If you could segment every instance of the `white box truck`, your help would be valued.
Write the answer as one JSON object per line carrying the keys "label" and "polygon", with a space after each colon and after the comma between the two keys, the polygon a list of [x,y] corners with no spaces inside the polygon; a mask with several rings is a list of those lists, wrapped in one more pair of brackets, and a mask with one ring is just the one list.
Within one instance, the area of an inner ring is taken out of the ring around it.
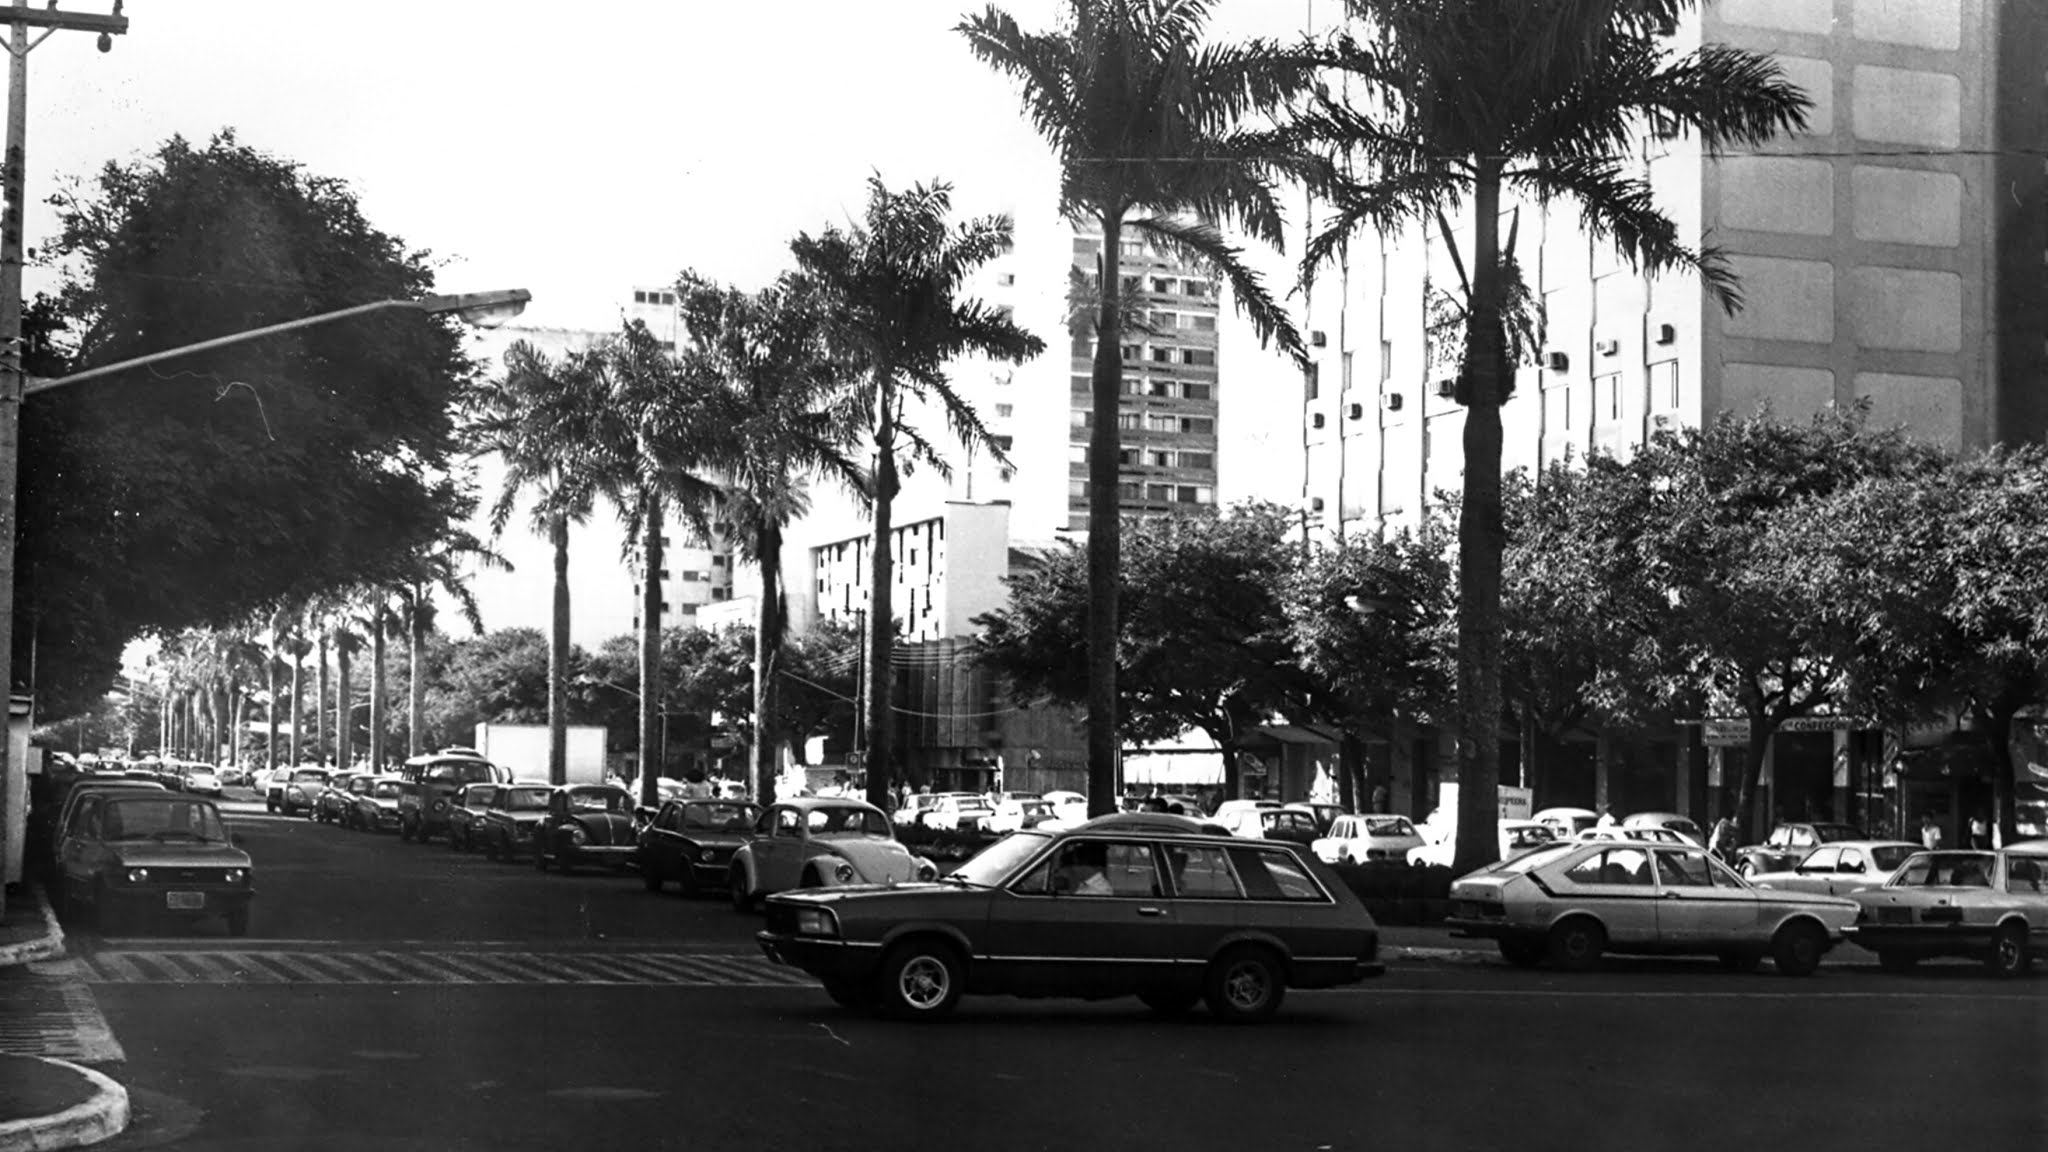
{"label": "white box truck", "polygon": [[[486,759],[510,770],[516,781],[548,782],[548,725],[484,722],[476,725],[474,749]],[[606,729],[600,726],[572,726],[567,728],[566,765],[568,783],[602,783],[605,777]]]}

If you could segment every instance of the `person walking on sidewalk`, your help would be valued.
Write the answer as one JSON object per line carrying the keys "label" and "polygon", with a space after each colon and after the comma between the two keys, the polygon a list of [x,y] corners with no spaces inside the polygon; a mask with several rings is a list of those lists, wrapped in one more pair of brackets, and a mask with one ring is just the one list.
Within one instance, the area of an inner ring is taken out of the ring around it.
{"label": "person walking on sidewalk", "polygon": [[1928,850],[1937,850],[1941,848],[1942,842],[1942,832],[1931,813],[1923,813],[1920,830],[1923,847]]}

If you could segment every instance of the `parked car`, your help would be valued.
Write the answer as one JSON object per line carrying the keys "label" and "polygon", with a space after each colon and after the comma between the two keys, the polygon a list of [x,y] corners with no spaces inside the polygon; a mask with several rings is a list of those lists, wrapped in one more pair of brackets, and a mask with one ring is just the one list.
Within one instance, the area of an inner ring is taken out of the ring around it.
{"label": "parked car", "polygon": [[476,852],[482,843],[478,836],[484,813],[505,786],[497,783],[475,783],[462,786],[451,798],[448,816],[447,841],[452,851]]}
{"label": "parked car", "polygon": [[939,883],[780,893],[767,901],[767,926],[756,938],[769,958],[810,972],[838,1004],[914,1019],[938,1018],[952,1011],[964,994],[1106,998],[1134,995],[1157,1013],[1180,1013],[1203,1001],[1217,1019],[1241,1023],[1265,1019],[1279,1009],[1288,988],[1328,988],[1382,975],[1376,924],[1351,890],[1299,846],[1186,832],[1192,821],[1162,813],[1130,813],[1097,819],[1064,832],[1022,831],[998,840]]}
{"label": "parked car", "polygon": [[356,781],[350,795],[350,803],[343,822],[345,826],[368,832],[396,831],[400,825],[399,803],[405,783],[398,777],[366,775]]}
{"label": "parked car", "polygon": [[266,810],[288,816],[301,812],[311,814],[313,803],[331,774],[330,769],[314,766],[300,766],[283,775],[273,775],[266,792]]}
{"label": "parked car", "polygon": [[1056,818],[1055,811],[1051,804],[1041,799],[1010,799],[1001,801],[987,821],[988,831],[1000,833],[1029,829]]}
{"label": "parked car", "polygon": [[202,764],[193,764],[186,767],[181,779],[182,790],[193,794],[217,798],[223,794],[223,782],[212,766]]}
{"label": "parked car", "polygon": [[1763,844],[1741,847],[1734,852],[1733,865],[1739,873],[1751,877],[1765,873],[1783,871],[1794,866],[1813,848],[1822,844],[1868,838],[1858,829],[1848,824],[1832,823],[1793,822],[1776,825]]}
{"label": "parked car", "polygon": [[[1534,849],[1554,843],[1556,839],[1553,825],[1533,820],[1502,819],[1497,822],[1499,858],[1504,861],[1513,859]],[[1410,850],[1406,857],[1408,863],[1415,866],[1452,867],[1456,853],[1456,840],[1454,836]]]}
{"label": "parked car", "polygon": [[933,808],[939,800],[939,795],[930,793],[913,793],[908,796],[904,805],[893,813],[892,819],[895,824],[914,825],[922,824],[922,815]]}
{"label": "parked car", "polygon": [[1758,886],[1839,896],[1845,896],[1859,889],[1883,886],[1909,857],[1921,851],[1922,846],[1902,841],[1859,840],[1838,842],[1813,849],[1789,870],[1756,874],[1749,879]]}
{"label": "parked car", "polygon": [[1856,916],[1855,902],[1834,897],[1754,887],[1696,846],[1621,841],[1570,841],[1548,845],[1461,878],[1451,885],[1452,913],[1446,922],[1457,935],[1495,939],[1504,958],[1521,967],[1545,962],[1567,971],[1594,967],[1603,953],[1713,955],[1731,970],[1753,970],[1767,954],[1783,976],[1808,976]]}
{"label": "parked car", "polygon": [[695,895],[706,887],[716,891],[727,882],[733,854],[752,835],[761,815],[759,807],[748,802],[705,799],[677,799],[664,804],[650,824],[640,830],[638,862],[645,887],[654,892],[670,881],[677,882],[686,895]]}
{"label": "parked car", "polygon": [[1574,839],[1580,841],[1608,840],[1613,841],[1631,841],[1701,846],[1688,837],[1674,830],[1658,826],[1643,826],[1627,827],[1620,825],[1609,825],[1604,827],[1598,826],[1580,831]]}
{"label": "parked car", "polygon": [[125,790],[97,791],[85,797],[59,849],[60,871],[59,903],[75,915],[89,908],[92,922],[102,934],[117,934],[142,917],[190,920],[221,916],[232,935],[247,935],[254,885],[250,857],[234,844],[213,801],[166,792]]}
{"label": "parked car", "polygon": [[634,860],[638,850],[638,829],[634,817],[637,800],[621,786],[610,784],[586,784],[555,787],[548,797],[544,815],[533,831],[532,846],[534,868],[545,871],[550,864],[566,875],[580,865],[602,865],[621,872]]}
{"label": "parked car", "polygon": [[922,826],[934,829],[970,831],[987,829],[987,822],[995,815],[995,810],[982,795],[971,793],[947,793],[936,796],[936,803],[920,812],[918,821]]}
{"label": "parked car", "polygon": [[52,870],[49,874],[54,877],[61,877],[61,848],[79,809],[87,797],[97,794],[119,791],[161,793],[167,791],[161,784],[153,780],[133,780],[122,777],[92,777],[78,780],[67,789],[60,804],[56,805],[56,813],[45,828],[36,829],[35,813],[31,813],[31,830],[36,830]]}
{"label": "parked car", "polygon": [[1284,805],[1285,809],[1309,813],[1314,823],[1315,834],[1318,838],[1327,836],[1331,827],[1337,818],[1346,814],[1345,810],[1340,804],[1319,802],[1298,802]]}
{"label": "parked car", "polygon": [[1051,790],[1041,798],[1053,806],[1054,820],[1066,826],[1078,825],[1088,819],[1088,800],[1084,794],[1068,790]]}
{"label": "parked car", "polygon": [[2048,844],[1991,851],[1923,851],[1908,858],[1883,887],[1862,889],[1850,895],[1860,911],[1847,933],[1852,942],[1874,953],[1885,971],[1904,972],[1925,958],[1952,956],[1980,960],[1991,974],[2007,978],[2026,974],[2032,965],[2035,946],[2048,937]]}
{"label": "parked car", "polygon": [[936,878],[937,868],[930,860],[915,856],[895,838],[889,818],[877,808],[857,800],[838,798],[797,798],[777,803],[762,813],[753,836],[734,853],[726,882],[735,908],[746,912],[765,896],[790,889],[861,884],[886,884]]}
{"label": "parked car", "polygon": [[358,781],[368,778],[368,773],[356,771],[341,771],[329,776],[314,797],[310,816],[318,823],[344,824],[353,802],[353,790]]}
{"label": "parked car", "polygon": [[545,817],[553,788],[544,784],[513,784],[503,788],[485,810],[478,832],[479,840],[486,857],[493,860],[514,861],[531,852],[535,831]]}
{"label": "parked car", "polygon": [[1279,801],[1270,800],[1234,799],[1222,801],[1210,815],[1210,819],[1219,824],[1228,827],[1234,826],[1234,815],[1242,811],[1257,809],[1278,809],[1282,806]]}
{"label": "parked car", "polygon": [[1229,831],[1230,835],[1252,839],[1284,840],[1308,847],[1318,838],[1314,816],[1306,811],[1284,808],[1241,807],[1215,818],[1213,822]]}
{"label": "parked car", "polygon": [[1569,839],[1575,837],[1581,832],[1594,827],[1600,822],[1599,814],[1588,809],[1575,807],[1552,807],[1533,813],[1531,818],[1536,822],[1548,825],[1554,833],[1553,839]]}
{"label": "parked car", "polygon": [[1663,829],[1675,833],[1686,842],[1702,847],[1706,846],[1706,836],[1697,823],[1685,816],[1670,812],[1648,811],[1626,815],[1620,822],[1622,829],[1649,828]]}
{"label": "parked car", "polygon": [[511,783],[511,771],[492,763],[473,750],[465,747],[450,747],[406,760],[397,773],[405,785],[399,797],[399,834],[402,841],[424,841],[448,829],[454,793],[465,785],[475,783]]}
{"label": "parked car", "polygon": [[1350,863],[1376,861],[1405,862],[1409,851],[1423,846],[1423,840],[1411,821],[1405,816],[1385,814],[1341,815],[1332,824],[1326,835],[1313,841],[1310,847],[1318,858],[1328,863]]}

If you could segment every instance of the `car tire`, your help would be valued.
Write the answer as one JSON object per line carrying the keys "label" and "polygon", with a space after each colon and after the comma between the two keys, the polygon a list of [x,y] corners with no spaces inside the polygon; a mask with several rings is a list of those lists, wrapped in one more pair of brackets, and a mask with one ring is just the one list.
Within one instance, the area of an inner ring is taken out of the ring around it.
{"label": "car tire", "polygon": [[1501,936],[1497,943],[1500,954],[1511,965],[1521,968],[1535,968],[1545,959],[1546,945],[1542,939],[1523,936]]}
{"label": "car tire", "polygon": [[875,1005],[874,997],[870,989],[859,981],[844,977],[824,977],[821,982],[828,996],[840,1007],[856,1011],[871,1010]]}
{"label": "car tire", "polygon": [[1913,953],[1896,950],[1886,950],[1877,952],[1878,965],[1883,972],[1891,974],[1902,974],[1912,972],[1917,966],[1919,957]]}
{"label": "car tire", "polygon": [[1212,1016],[1221,1022],[1237,1024],[1258,1022],[1274,1015],[1285,998],[1285,976],[1279,957],[1270,949],[1255,945],[1240,945],[1226,950],[1211,961],[1205,974],[1203,998]]}
{"label": "car tire", "polygon": [[942,1018],[953,1011],[964,992],[965,974],[964,965],[952,945],[936,938],[918,938],[899,943],[887,955],[877,975],[875,994],[881,1008],[888,1015],[897,1019],[923,1021]]}
{"label": "car tire", "polygon": [[1199,990],[1180,988],[1161,988],[1138,992],[1137,997],[1142,1004],[1153,1013],[1160,1016],[1173,1017],[1187,1014],[1202,998]]}
{"label": "car tire", "polygon": [[1792,977],[1809,977],[1817,968],[1827,949],[1826,933],[1815,924],[1805,921],[1796,921],[1782,926],[1773,937],[1771,949],[1773,962],[1780,975]]}
{"label": "car tire", "polygon": [[735,868],[731,871],[728,884],[731,904],[735,911],[747,914],[753,910],[756,898],[752,895],[747,875],[743,869]]}
{"label": "car tire", "polygon": [[1571,917],[1552,927],[1546,939],[1546,954],[1552,965],[1561,970],[1572,972],[1588,971],[1597,966],[1606,941],[1604,928],[1592,918],[1583,915]]}
{"label": "car tire", "polygon": [[1995,934],[1985,960],[1986,968],[1991,975],[2000,978],[2015,978],[2026,974],[2031,967],[2032,961],[2028,931],[2025,925],[2009,924],[2000,927]]}
{"label": "car tire", "polygon": [[1717,957],[1721,967],[1728,971],[1740,973],[1750,973],[1756,971],[1760,965],[1763,957],[1760,953],[1750,950],[1722,951]]}

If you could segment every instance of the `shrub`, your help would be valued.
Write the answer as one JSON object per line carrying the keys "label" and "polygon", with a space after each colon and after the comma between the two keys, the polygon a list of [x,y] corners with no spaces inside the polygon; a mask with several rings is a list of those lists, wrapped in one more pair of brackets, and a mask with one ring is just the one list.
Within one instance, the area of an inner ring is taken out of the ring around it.
{"label": "shrub", "polygon": [[999,838],[996,834],[973,830],[935,829],[920,825],[899,825],[895,830],[897,839],[913,852],[935,860],[966,860]]}

